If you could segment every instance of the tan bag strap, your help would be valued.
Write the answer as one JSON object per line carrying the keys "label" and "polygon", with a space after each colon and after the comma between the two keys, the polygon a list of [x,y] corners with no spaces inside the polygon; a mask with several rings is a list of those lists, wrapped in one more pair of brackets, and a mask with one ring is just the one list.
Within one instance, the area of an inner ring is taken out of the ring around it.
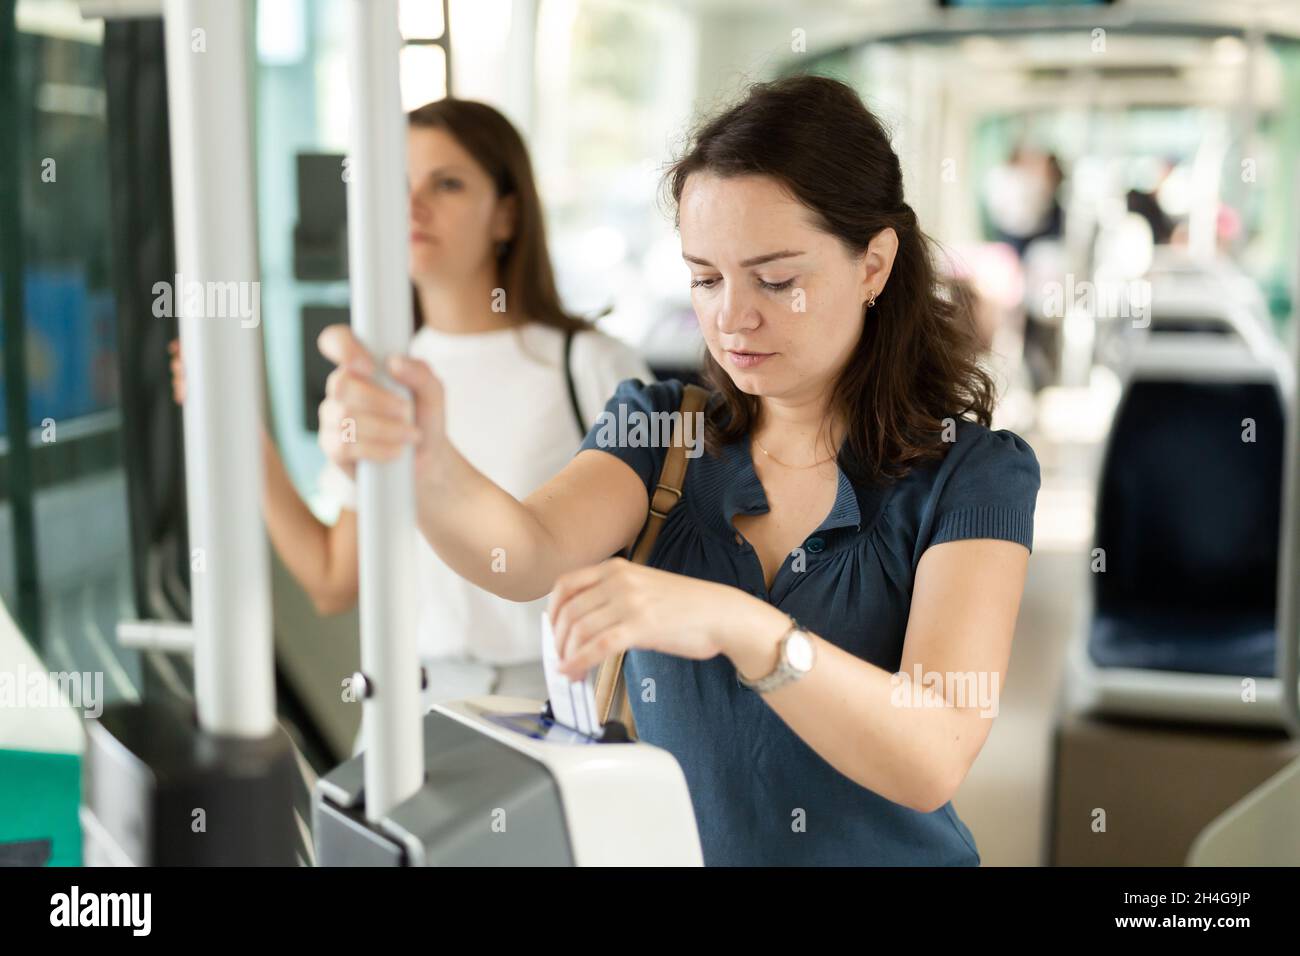
{"label": "tan bag strap", "polygon": [[[710,394],[706,389],[694,384],[685,384],[678,419],[674,422],[672,439],[655,490],[651,497],[647,519],[632,549],[631,562],[646,564],[669,513],[683,497],[686,472],[689,462],[686,439],[682,432],[688,419],[693,422],[695,414],[704,410]],[[599,719],[602,724],[608,721],[616,706],[621,719],[632,737],[636,736],[630,706],[622,676],[624,653],[620,652],[603,661],[598,672],[595,691]],[[701,433],[689,436],[693,442],[703,442]]]}

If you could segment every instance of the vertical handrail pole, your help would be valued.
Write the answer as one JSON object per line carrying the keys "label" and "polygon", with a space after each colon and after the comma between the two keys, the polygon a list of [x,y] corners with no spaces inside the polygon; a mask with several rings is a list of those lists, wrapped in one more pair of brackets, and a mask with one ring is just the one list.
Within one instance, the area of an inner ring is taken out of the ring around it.
{"label": "vertical handrail pole", "polygon": [[[1298,260],[1291,290],[1290,367],[1290,391],[1284,391],[1285,411],[1284,475],[1278,589],[1278,638],[1276,671],[1282,682],[1282,718],[1292,736],[1300,737],[1300,584],[1300,330],[1297,305],[1300,301],[1300,262]],[[1293,183],[1292,204],[1300,206],[1300,163],[1292,173]]]}
{"label": "vertical handrail pole", "polygon": [[195,647],[195,689],[200,727],[213,734],[250,738],[267,737],[275,728],[274,667],[269,594],[269,563],[261,509],[261,453],[260,294],[256,241],[249,69],[249,4],[244,0],[165,0],[164,22],[178,276],[167,277],[174,313],[179,315],[187,394],[184,409],[185,452]]}
{"label": "vertical handrail pole", "polygon": [[[348,232],[353,330],[381,366],[380,379],[397,388],[381,369],[387,357],[406,351],[410,340],[412,307],[409,271],[405,117],[401,107],[399,73],[400,38],[396,0],[349,0],[348,56],[351,78],[351,112]],[[388,463],[361,462],[358,466],[359,600],[362,670],[368,684],[363,698],[365,738],[365,806],[367,819],[377,821],[421,786],[423,779],[423,739],[420,706],[419,660],[414,630],[413,534],[416,527],[412,457],[409,448],[399,459]]]}

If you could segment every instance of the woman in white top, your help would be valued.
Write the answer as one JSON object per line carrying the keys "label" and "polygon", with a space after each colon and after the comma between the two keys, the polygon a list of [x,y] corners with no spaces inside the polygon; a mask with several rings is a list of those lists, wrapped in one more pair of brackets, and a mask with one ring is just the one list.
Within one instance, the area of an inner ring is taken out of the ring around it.
{"label": "woman in white top", "polygon": [[[630,348],[564,311],[555,288],[540,205],[526,148],[516,130],[499,111],[478,102],[444,99],[409,113],[410,268],[415,294],[414,334],[408,353],[426,362],[445,384],[448,428],[462,452],[498,485],[521,497],[545,483],[566,465],[618,382],[631,376],[651,381],[649,370]],[[452,573],[413,526],[419,584],[418,643],[429,677],[424,703],[490,692],[546,699],[540,656],[540,628],[545,598],[520,604],[498,597]],[[323,615],[346,611],[357,602],[358,578],[354,475],[327,464],[321,484],[341,505],[339,520],[331,527],[319,521],[297,494],[269,437],[264,433],[266,519],[273,547]],[[484,561],[509,564],[510,555],[483,541]],[[321,419],[320,429],[340,428],[342,423]],[[173,365],[181,383],[178,353]]]}

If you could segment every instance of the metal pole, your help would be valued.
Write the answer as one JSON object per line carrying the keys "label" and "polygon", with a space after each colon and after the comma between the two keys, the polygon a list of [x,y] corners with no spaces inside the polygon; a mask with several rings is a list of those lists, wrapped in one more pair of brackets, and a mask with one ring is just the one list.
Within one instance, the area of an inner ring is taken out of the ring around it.
{"label": "metal pole", "polygon": [[[1297,303],[1300,299],[1300,261],[1292,287],[1291,349],[1292,383],[1289,393],[1284,394],[1285,407],[1284,483],[1278,588],[1278,642],[1276,671],[1282,682],[1282,716],[1292,736],[1300,737],[1300,574],[1300,329],[1297,325]],[[1300,165],[1293,172],[1292,202],[1295,206],[1300,193]]]}
{"label": "metal pole", "polygon": [[[389,355],[404,353],[409,345],[411,304],[407,243],[406,126],[401,106],[398,61],[401,43],[396,0],[349,0],[348,57],[351,74],[351,121],[348,231],[350,264],[352,324],[356,335],[381,365]],[[407,451],[397,462],[358,464],[359,602],[362,670],[367,684],[363,699],[365,738],[365,802],[367,819],[377,821],[419,788],[423,780],[423,740],[420,701],[419,661],[414,630],[413,530],[416,526],[411,452]]]}
{"label": "metal pole", "polygon": [[275,728],[274,671],[269,592],[269,559],[261,513],[260,378],[260,294],[256,242],[248,48],[250,16],[247,0],[165,0],[164,19],[178,276],[165,278],[172,287],[172,305],[179,318],[187,388],[184,423],[195,650],[195,688],[200,726],[209,733],[251,738],[268,736]]}

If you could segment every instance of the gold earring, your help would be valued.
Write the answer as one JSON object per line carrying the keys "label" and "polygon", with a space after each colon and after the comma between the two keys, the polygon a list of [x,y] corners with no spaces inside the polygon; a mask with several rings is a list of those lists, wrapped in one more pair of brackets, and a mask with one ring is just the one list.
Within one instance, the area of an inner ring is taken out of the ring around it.
{"label": "gold earring", "polygon": [[875,306],[876,298],[876,292],[869,293],[869,297],[866,303],[866,307],[869,309]]}

